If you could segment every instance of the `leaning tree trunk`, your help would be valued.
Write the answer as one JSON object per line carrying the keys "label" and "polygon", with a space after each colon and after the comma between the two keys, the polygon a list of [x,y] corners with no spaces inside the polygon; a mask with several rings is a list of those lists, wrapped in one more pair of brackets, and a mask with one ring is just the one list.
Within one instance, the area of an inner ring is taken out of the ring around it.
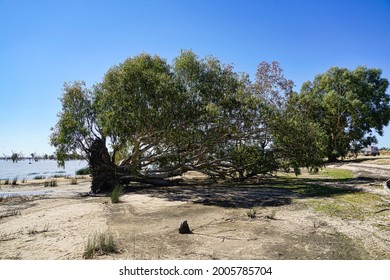
{"label": "leaning tree trunk", "polygon": [[89,151],[89,163],[90,171],[92,176],[92,180],[91,191],[94,193],[110,192],[118,183],[118,180],[116,176],[116,165],[112,161],[105,143],[102,139],[96,139],[92,144]]}

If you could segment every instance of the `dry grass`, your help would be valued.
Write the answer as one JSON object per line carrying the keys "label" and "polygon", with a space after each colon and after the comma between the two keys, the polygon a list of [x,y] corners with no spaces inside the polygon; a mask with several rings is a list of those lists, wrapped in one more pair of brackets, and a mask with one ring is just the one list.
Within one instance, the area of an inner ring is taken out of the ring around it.
{"label": "dry grass", "polygon": [[85,250],[83,254],[83,258],[86,259],[92,259],[96,254],[101,255],[118,252],[117,246],[113,236],[111,233],[107,232],[102,232],[104,233],[96,233],[91,237],[89,237],[86,245],[85,246]]}

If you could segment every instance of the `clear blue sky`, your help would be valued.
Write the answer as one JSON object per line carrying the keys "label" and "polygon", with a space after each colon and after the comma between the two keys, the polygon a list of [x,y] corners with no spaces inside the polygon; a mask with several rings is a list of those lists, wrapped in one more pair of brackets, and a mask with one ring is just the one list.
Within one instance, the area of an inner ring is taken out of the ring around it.
{"label": "clear blue sky", "polygon": [[[197,0],[159,1],[119,1],[115,0],[103,1],[34,1],[0,0],[0,155],[14,152],[33,153],[51,153],[55,150],[49,145],[50,128],[55,125],[61,105],[59,99],[64,81],[85,80],[88,86],[100,81],[108,69],[129,57],[145,52],[159,55],[171,62],[181,49],[191,49],[201,56],[213,54],[225,63],[233,63],[237,71],[246,72],[253,76],[260,61],[278,61],[285,72],[285,76],[294,81],[298,91],[304,82],[334,66],[345,67],[352,69],[360,65],[383,69],[383,77],[390,79],[390,0],[341,0],[319,1],[308,0],[228,1]],[[390,147],[390,127],[385,128],[385,137],[379,138],[379,147]]]}

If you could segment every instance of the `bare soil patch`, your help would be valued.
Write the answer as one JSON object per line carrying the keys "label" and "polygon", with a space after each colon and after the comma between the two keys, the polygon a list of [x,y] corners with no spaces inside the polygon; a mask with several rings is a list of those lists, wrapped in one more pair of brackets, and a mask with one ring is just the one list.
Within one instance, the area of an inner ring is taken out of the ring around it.
{"label": "bare soil patch", "polygon": [[[114,237],[120,252],[93,256],[97,259],[390,259],[390,194],[383,189],[384,180],[389,178],[389,165],[356,160],[331,166],[316,175],[304,174],[298,177],[286,175],[249,183],[198,184],[205,179],[197,174],[188,174],[182,178],[187,184],[163,188],[135,187],[122,196],[119,204],[112,204],[108,196],[95,197],[87,196],[90,184],[89,179],[79,180],[78,185],[70,185],[69,180],[59,180],[50,195],[3,198],[0,203],[0,259],[82,259],[88,238],[99,232],[110,232]],[[28,182],[15,188],[1,185],[0,192],[48,190],[36,182]],[[333,170],[340,171],[351,169],[355,174],[353,178],[335,178]],[[178,228],[185,219],[194,234],[180,234]]]}

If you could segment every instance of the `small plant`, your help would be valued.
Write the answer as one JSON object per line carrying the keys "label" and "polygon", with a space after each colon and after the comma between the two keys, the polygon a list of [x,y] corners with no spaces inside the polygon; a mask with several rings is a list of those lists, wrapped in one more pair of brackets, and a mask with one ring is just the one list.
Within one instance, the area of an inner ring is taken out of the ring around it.
{"label": "small plant", "polygon": [[276,218],[275,217],[276,213],[276,209],[273,209],[270,214],[265,217],[268,219],[275,220]]}
{"label": "small plant", "polygon": [[246,215],[251,218],[253,219],[256,218],[257,211],[255,207],[252,207],[251,209],[246,212]]}
{"label": "small plant", "polygon": [[71,178],[71,185],[77,185],[78,183],[77,178]]}
{"label": "small plant", "polygon": [[39,233],[38,230],[37,231],[35,227],[33,228],[28,230],[28,234],[30,235],[34,235],[38,233]]}
{"label": "small plant", "polygon": [[83,258],[88,259],[92,259],[95,254],[103,255],[105,254],[118,252],[117,246],[112,234],[107,232],[102,232],[104,233],[96,233],[91,237],[89,237],[83,254]]}
{"label": "small plant", "polygon": [[6,180],[5,178],[4,185],[10,185],[10,181],[8,177]]}
{"label": "small plant", "polygon": [[12,185],[17,185],[17,181],[18,179],[19,178],[15,177],[12,182]]}
{"label": "small plant", "polygon": [[8,241],[16,239],[17,238],[13,235],[9,234],[0,234],[0,242],[3,241]]}
{"label": "small plant", "polygon": [[53,179],[49,181],[45,181],[44,183],[44,187],[56,187],[57,185],[57,180],[55,179]]}
{"label": "small plant", "polygon": [[15,209],[10,209],[12,210],[7,210],[7,212],[3,214],[0,214],[0,219],[3,218],[14,216],[20,215],[21,214],[20,211],[19,211]]}
{"label": "small plant", "polygon": [[25,178],[23,178],[21,182],[22,184],[27,183],[27,179]]}
{"label": "small plant", "polygon": [[119,185],[117,185],[113,190],[111,193],[110,198],[111,196],[111,202],[114,203],[119,203],[119,198],[124,194],[124,190],[123,186]]}
{"label": "small plant", "polygon": [[50,224],[49,223],[45,223],[45,224],[42,231],[40,232],[48,232],[50,227]]}

